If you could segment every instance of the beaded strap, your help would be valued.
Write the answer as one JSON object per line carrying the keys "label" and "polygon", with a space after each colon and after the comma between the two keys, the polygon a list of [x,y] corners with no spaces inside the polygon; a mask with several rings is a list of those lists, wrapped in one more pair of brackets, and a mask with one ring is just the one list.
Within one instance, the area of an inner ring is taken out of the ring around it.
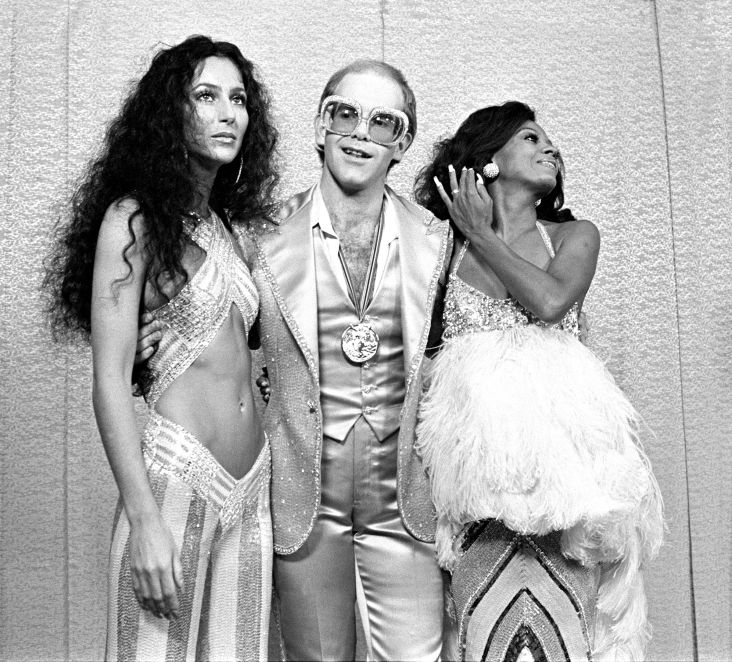
{"label": "beaded strap", "polygon": [[455,275],[464,257],[470,242],[468,239],[465,239],[452,268],[451,275]]}
{"label": "beaded strap", "polygon": [[548,232],[544,226],[538,221],[536,221],[537,230],[538,229],[547,250],[547,251],[552,259],[554,258],[556,254],[554,249]]}
{"label": "beaded strap", "polygon": [[[536,226],[541,236],[548,253],[552,259],[557,255],[554,249],[548,232],[544,226],[538,221],[536,221]],[[460,265],[469,246],[470,242],[468,239],[465,239],[452,269],[452,274],[456,273]]]}

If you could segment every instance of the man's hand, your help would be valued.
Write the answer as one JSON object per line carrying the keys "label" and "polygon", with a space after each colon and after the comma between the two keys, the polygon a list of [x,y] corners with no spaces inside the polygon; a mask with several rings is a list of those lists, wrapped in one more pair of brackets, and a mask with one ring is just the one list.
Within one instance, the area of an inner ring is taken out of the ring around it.
{"label": "man's hand", "polygon": [[262,368],[262,374],[256,379],[256,384],[259,389],[264,402],[268,403],[270,398],[271,392],[271,388],[270,383],[268,377],[268,372],[266,366]]}
{"label": "man's hand", "polygon": [[141,326],[138,331],[135,359],[134,362],[135,366],[139,366],[144,363],[154,354],[161,339],[164,326],[162,322],[153,318],[152,314],[148,312],[143,314],[140,319]]}

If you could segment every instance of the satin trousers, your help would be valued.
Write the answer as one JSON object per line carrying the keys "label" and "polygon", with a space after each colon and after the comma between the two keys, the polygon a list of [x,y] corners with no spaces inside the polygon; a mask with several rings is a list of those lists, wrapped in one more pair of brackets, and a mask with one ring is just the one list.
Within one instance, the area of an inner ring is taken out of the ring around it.
{"label": "satin trousers", "polygon": [[275,586],[279,598],[280,622],[287,660],[354,660],[356,644],[356,603],[360,613],[369,660],[437,660],[441,650],[443,603],[443,578],[435,559],[434,545],[416,540],[403,527],[397,504],[397,431],[379,443],[365,420],[359,419],[343,442],[324,437],[321,467],[321,505],[313,530],[301,549],[290,555],[275,555]]}

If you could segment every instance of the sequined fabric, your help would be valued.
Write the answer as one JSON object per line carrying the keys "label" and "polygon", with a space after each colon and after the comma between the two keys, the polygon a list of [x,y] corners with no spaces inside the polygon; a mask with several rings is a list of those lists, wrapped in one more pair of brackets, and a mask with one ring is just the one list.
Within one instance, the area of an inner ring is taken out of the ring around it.
{"label": "sequined fabric", "polygon": [[249,472],[239,480],[234,480],[196,438],[173,422],[153,412],[143,433],[143,454],[151,487],[162,516],[179,550],[183,574],[183,590],[179,591],[179,617],[172,621],[157,618],[150,612],[142,609],[135,599],[130,568],[130,525],[120,505],[115,520],[110,558],[108,621],[106,660],[250,660],[267,659],[272,563],[271,519],[269,510],[270,450],[267,442]]}
{"label": "sequined fabric", "polygon": [[230,313],[232,304],[236,305],[244,321],[247,332],[255,320],[258,310],[259,298],[248,268],[235,252],[232,239],[219,217],[213,212],[211,218],[199,222],[192,233],[191,239],[206,252],[206,259],[196,272],[172,299],[152,312],[153,318],[165,322],[165,329],[157,350],[148,363],[148,373],[145,397],[151,407],[170,384],[188,368],[212,341]]}
{"label": "sequined fabric", "polygon": [[[524,307],[513,297],[498,299],[491,297],[471,286],[458,277],[456,272],[467,247],[466,243],[462,249],[450,276],[445,299],[443,320],[444,326],[443,338],[447,340],[464,334],[488,331],[505,330],[521,326],[533,325],[561,329],[579,338],[579,308],[576,302],[558,323],[554,324],[545,323]],[[549,254],[553,258],[555,254],[547,233],[542,224],[537,221],[537,226]]]}
{"label": "sequined fabric", "polygon": [[[283,219],[277,231],[253,237],[256,256],[251,270],[261,297],[260,312],[262,347],[273,388],[272,396],[264,415],[264,426],[272,446],[273,467],[272,500],[276,553],[290,554],[300,548],[312,529],[317,515],[321,480],[320,467],[322,432],[318,355],[317,308],[314,259],[312,247],[312,197],[314,188],[290,199],[283,207]],[[449,242],[448,224],[436,221],[423,209],[396,195],[387,186],[387,195],[398,218],[400,242],[400,286],[402,290],[400,310],[405,348],[406,393],[401,418],[398,467],[399,509],[406,527],[416,539],[434,541],[435,518],[424,469],[413,447],[414,431],[418,397],[421,393],[423,360],[437,288]]]}
{"label": "sequined fabric", "polygon": [[472,287],[453,273],[449,281],[445,301],[443,338],[446,340],[470,333],[510,329],[515,327],[532,325],[556,328],[570,333],[579,338],[578,305],[574,304],[559,323],[549,324],[542,321],[525,308],[515,298],[495,299]]}
{"label": "sequined fabric", "polygon": [[[436,546],[440,565],[452,572],[452,587],[459,625],[460,659],[523,662],[540,660],[643,659],[648,635],[641,563],[658,553],[663,527],[660,495],[648,461],[637,442],[639,416],[601,361],[577,339],[577,305],[553,328],[546,328],[513,299],[495,300],[467,286],[452,272],[446,304],[447,340],[433,362],[429,387],[421,402],[417,444],[430,477],[433,499],[439,515]],[[550,256],[555,254],[545,230],[538,224]],[[454,541],[464,524],[468,526],[462,540]]]}
{"label": "sequined fabric", "polygon": [[269,483],[270,468],[268,443],[247,475],[261,474],[261,478],[251,481],[234,479],[219,463],[208,449],[181,426],[152,411],[142,436],[143,456],[150,466],[163,473],[174,476],[187,484],[208,501],[218,513],[223,532],[232,527],[238,520],[251,514],[247,513],[257,502],[259,494]]}
{"label": "sequined fabric", "polygon": [[472,524],[456,542],[459,557],[452,578],[452,592],[458,620],[459,659],[510,662],[529,660],[553,662],[592,660],[591,643],[597,585],[597,571],[565,558],[560,551],[560,531],[544,536],[524,536],[511,531],[495,519]]}
{"label": "sequined fabric", "polygon": [[150,414],[142,436],[142,451],[147,470],[148,479],[162,517],[179,550],[183,573],[183,589],[179,591],[180,617],[171,621],[155,617],[150,611],[142,610],[135,598],[130,567],[130,524],[121,508],[115,520],[110,558],[107,659],[126,660],[251,660],[267,658],[273,549],[269,495],[271,471],[270,447],[267,441],[248,474],[236,481],[198,439],[180,425],[160,415],[153,407],[160,396],[207,348],[236,305],[248,332],[258,311],[258,296],[247,267],[235,251],[231,236],[220,219],[214,213],[209,220],[199,219],[189,236],[206,254],[204,261],[176,296],[152,313],[155,318],[164,322],[163,338],[148,367],[145,392]]}

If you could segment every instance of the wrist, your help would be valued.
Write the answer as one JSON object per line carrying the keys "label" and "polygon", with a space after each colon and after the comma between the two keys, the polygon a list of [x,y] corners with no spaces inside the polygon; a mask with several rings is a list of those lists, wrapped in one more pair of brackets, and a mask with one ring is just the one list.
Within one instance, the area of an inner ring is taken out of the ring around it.
{"label": "wrist", "polygon": [[157,522],[160,518],[160,512],[156,504],[154,502],[151,507],[131,507],[125,506],[125,514],[126,514],[131,527],[143,527],[149,524]]}
{"label": "wrist", "polygon": [[487,246],[491,244],[491,240],[496,238],[495,233],[489,225],[482,225],[484,226],[472,227],[464,232],[465,237],[473,244],[477,246]]}

